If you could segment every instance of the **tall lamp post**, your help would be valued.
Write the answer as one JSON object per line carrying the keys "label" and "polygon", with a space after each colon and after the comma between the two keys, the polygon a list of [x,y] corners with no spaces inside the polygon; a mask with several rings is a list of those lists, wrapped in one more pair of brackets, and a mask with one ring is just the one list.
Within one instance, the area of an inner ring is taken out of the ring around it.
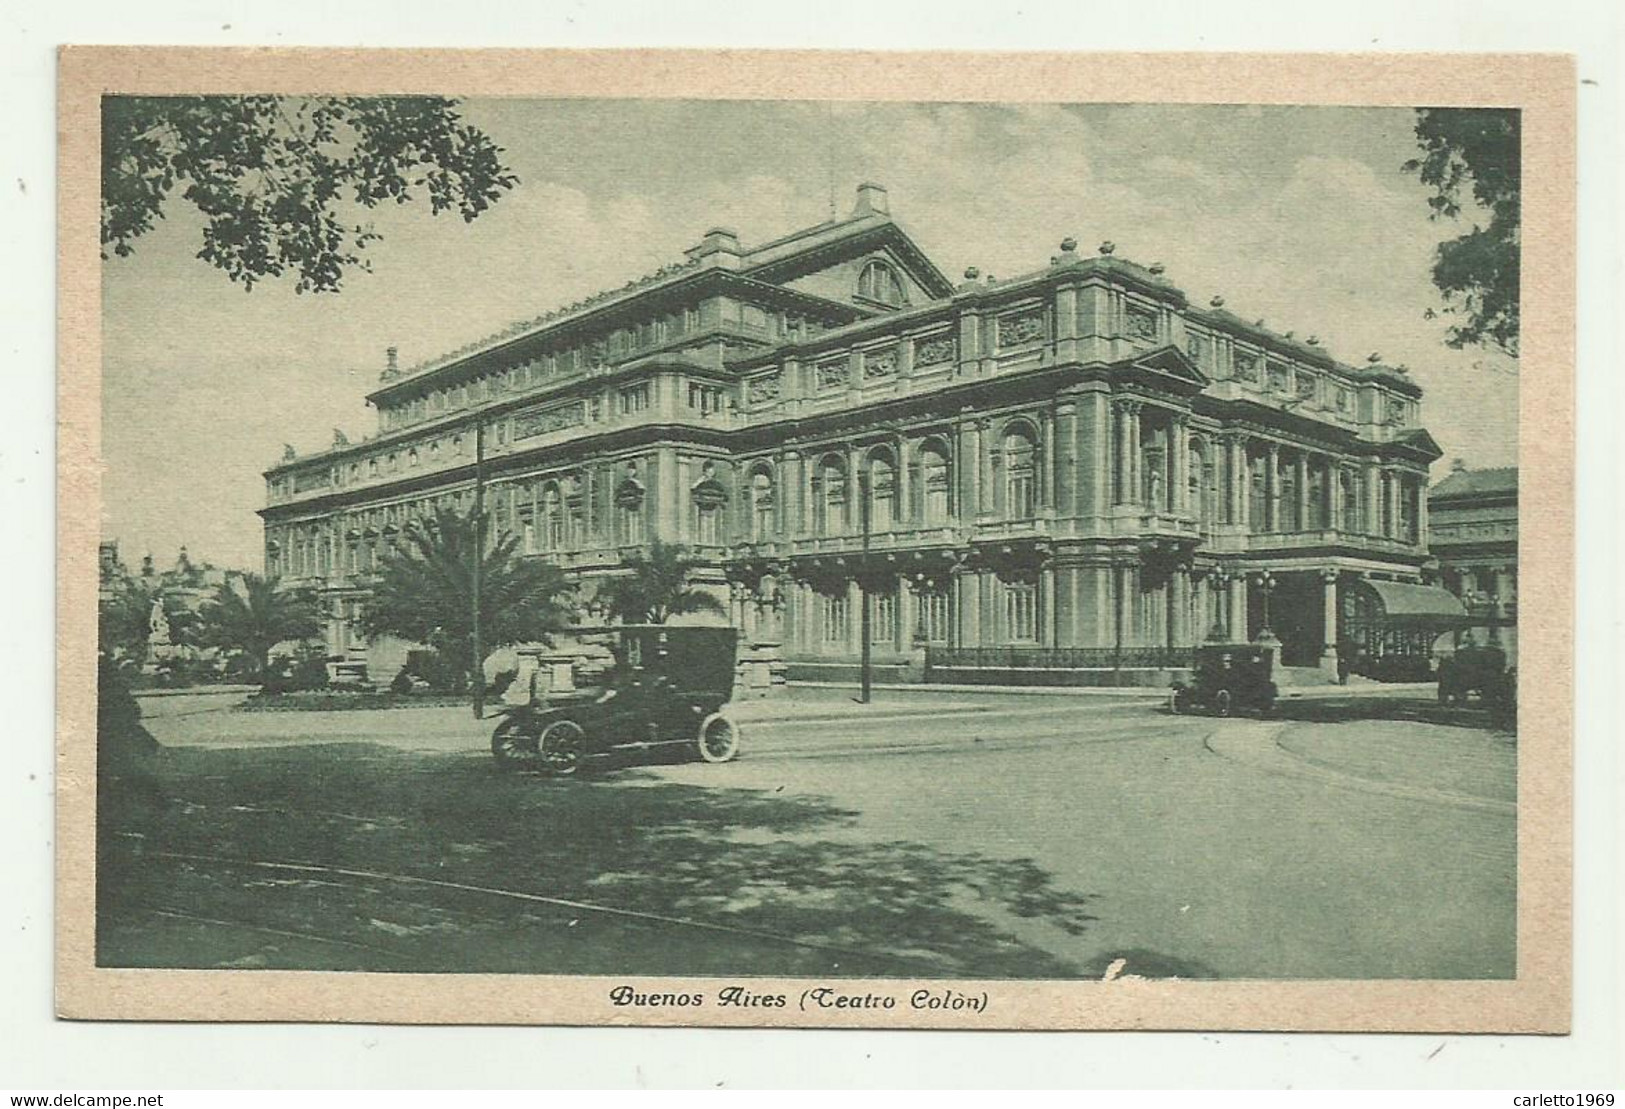
{"label": "tall lamp post", "polygon": [[860,617],[860,703],[867,704],[871,702],[872,662],[872,619],[869,594],[865,577],[870,547],[871,513],[870,497],[871,489],[870,475],[866,466],[859,471],[858,478],[861,542],[862,557],[860,561],[859,575]]}
{"label": "tall lamp post", "polygon": [[1272,571],[1267,570],[1260,573],[1257,578],[1261,591],[1261,625],[1258,640],[1263,641],[1275,638],[1271,625],[1270,607],[1271,595],[1275,581]]}

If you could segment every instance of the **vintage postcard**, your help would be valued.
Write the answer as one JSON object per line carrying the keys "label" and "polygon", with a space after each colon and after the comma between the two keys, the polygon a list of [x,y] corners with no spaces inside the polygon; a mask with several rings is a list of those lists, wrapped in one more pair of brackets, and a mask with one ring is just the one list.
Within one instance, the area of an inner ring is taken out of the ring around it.
{"label": "vintage postcard", "polygon": [[1026,1029],[1226,1029],[1565,1032],[1569,1019],[1574,67],[1564,56],[1057,55],[66,48],[62,54],[58,1011],[71,1018]]}

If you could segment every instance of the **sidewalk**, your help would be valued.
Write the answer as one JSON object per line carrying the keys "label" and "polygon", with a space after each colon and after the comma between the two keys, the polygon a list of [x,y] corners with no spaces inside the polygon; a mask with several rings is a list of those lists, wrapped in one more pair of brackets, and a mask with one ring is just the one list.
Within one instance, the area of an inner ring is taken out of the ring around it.
{"label": "sidewalk", "polygon": [[[952,693],[985,696],[1007,696],[1097,697],[1160,700],[1169,697],[1169,687],[1104,686],[1092,687],[1058,686],[1019,686],[952,684],[875,684],[870,688],[879,691],[925,694]],[[1348,685],[1287,686],[1279,690],[1278,699],[1338,699],[1362,697],[1382,697],[1405,698],[1435,696],[1437,687],[1435,682],[1391,683],[1371,683]],[[790,683],[792,689],[858,690],[857,683],[798,681]]]}
{"label": "sidewalk", "polygon": [[1415,697],[1432,698],[1436,696],[1437,686],[1436,682],[1382,683],[1373,682],[1349,685],[1299,686],[1282,689],[1279,694],[1279,699],[1337,699],[1367,697],[1388,697],[1408,699]]}

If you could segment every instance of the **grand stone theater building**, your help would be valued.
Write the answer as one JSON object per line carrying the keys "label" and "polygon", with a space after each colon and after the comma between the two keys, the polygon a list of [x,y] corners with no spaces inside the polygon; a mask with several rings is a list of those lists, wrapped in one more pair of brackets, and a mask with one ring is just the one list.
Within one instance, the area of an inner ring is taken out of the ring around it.
{"label": "grand stone theater building", "polygon": [[659,536],[690,547],[749,641],[781,643],[794,671],[837,676],[860,656],[861,605],[869,605],[873,656],[882,675],[929,659],[933,675],[1132,670],[1178,665],[1198,641],[1277,635],[1285,665],[1332,671],[1382,611],[1369,582],[1417,582],[1427,554],[1426,475],[1439,450],[1420,423],[1421,390],[1400,367],[1336,362],[1320,344],[1243,320],[1216,298],[1194,304],[1162,271],[1117,257],[1109,243],[1087,256],[1068,239],[1048,264],[1020,276],[947,278],[890,217],[884,188],[863,184],[851,215],[747,248],[731,230],[712,230],[676,264],[411,370],[390,362],[369,401],[379,410],[378,434],[278,464],[266,473],[265,555],[268,572],[322,588],[330,606],[332,655],[384,665],[353,627],[371,570],[408,523],[440,505],[472,507],[477,420],[486,426],[485,484],[496,527],[522,535],[523,550],[579,574],[590,612],[591,580],[616,571],[624,552]]}

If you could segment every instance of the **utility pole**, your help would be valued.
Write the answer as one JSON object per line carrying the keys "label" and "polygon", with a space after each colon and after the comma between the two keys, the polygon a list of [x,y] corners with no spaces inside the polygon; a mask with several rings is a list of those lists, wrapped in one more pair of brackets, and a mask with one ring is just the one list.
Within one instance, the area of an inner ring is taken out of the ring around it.
{"label": "utility pole", "polygon": [[484,657],[482,638],[481,601],[485,524],[484,499],[485,425],[482,413],[475,420],[476,449],[473,522],[474,542],[472,571],[471,575],[473,694],[472,709],[476,719],[483,719],[485,693],[483,665]]}
{"label": "utility pole", "polygon": [[861,538],[863,556],[860,560],[859,575],[860,617],[860,703],[867,704],[871,702],[872,660],[872,618],[869,593],[865,576],[868,571],[868,554],[870,549],[871,509],[870,499],[871,489],[870,475],[866,465],[858,474]]}

